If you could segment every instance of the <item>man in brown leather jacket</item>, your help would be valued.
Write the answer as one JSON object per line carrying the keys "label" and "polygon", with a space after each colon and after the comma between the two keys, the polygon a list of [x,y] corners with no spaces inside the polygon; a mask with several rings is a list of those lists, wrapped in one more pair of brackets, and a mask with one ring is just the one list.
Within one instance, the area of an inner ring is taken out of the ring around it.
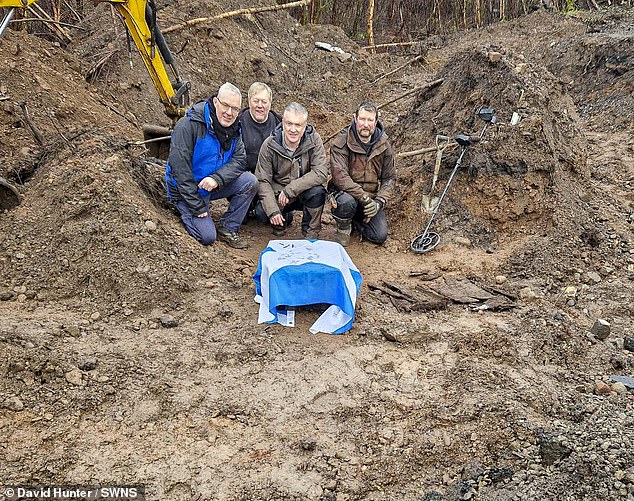
{"label": "man in brown leather jacket", "polygon": [[292,220],[292,210],[303,210],[302,233],[307,238],[318,238],[326,195],[325,185],[329,174],[328,162],[322,140],[312,126],[307,124],[308,112],[301,104],[292,102],[285,108],[281,123],[263,143],[261,147],[255,172],[258,183],[258,193],[259,201],[256,207],[256,215],[261,222],[270,222],[275,235],[282,236]]}
{"label": "man in brown leather jacket", "polygon": [[378,109],[372,102],[367,101],[360,104],[354,115],[352,123],[337,135],[331,146],[331,159],[332,183],[336,190],[334,196],[337,206],[331,210],[337,226],[336,240],[342,245],[348,245],[353,221],[363,236],[373,243],[382,244],[387,239],[388,231],[387,219],[384,210],[392,195],[396,179],[395,157],[382,125],[378,120]]}

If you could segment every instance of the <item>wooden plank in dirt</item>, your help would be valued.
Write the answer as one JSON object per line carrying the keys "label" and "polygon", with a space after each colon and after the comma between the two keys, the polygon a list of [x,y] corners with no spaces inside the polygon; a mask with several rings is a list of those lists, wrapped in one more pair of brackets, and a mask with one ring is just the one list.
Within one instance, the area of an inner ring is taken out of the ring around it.
{"label": "wooden plank in dirt", "polygon": [[438,294],[456,303],[467,304],[475,303],[488,300],[494,297],[494,295],[486,291],[465,278],[461,279],[451,278],[446,278],[438,283],[430,284],[429,288]]}
{"label": "wooden plank in dirt", "polygon": [[381,281],[381,284],[369,284],[369,288],[380,292],[388,296],[394,307],[400,312],[420,312],[446,308],[448,304],[447,300],[439,296],[435,293],[431,291],[421,290],[420,289],[412,290],[402,285],[391,282]]}

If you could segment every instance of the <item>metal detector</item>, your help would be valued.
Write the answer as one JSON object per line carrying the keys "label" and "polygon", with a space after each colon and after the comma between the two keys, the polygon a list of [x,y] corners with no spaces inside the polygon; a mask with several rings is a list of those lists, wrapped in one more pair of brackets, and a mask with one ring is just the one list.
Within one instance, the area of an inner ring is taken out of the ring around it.
{"label": "metal detector", "polygon": [[455,140],[461,148],[460,154],[450,175],[446,185],[437,202],[434,210],[423,232],[412,240],[409,247],[416,253],[426,253],[434,249],[440,241],[440,236],[438,233],[429,231],[430,228],[438,212],[442,202],[462,162],[464,156],[468,148],[474,143],[480,141],[489,125],[496,123],[495,110],[490,107],[481,107],[478,111],[478,117],[484,121],[485,123],[478,136],[472,136],[462,133],[455,136]]}

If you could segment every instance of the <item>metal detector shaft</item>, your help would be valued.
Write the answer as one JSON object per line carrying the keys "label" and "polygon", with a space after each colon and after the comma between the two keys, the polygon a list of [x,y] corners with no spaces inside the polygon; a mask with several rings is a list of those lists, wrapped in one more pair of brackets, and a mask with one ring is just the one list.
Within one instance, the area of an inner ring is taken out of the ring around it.
{"label": "metal detector shaft", "polygon": [[[438,200],[436,207],[431,216],[428,222],[422,235],[426,236],[440,208],[442,202],[451,184],[451,183],[461,164],[465,153],[469,146],[469,144],[463,146],[460,154],[453,169],[445,187]],[[481,130],[479,136],[481,140],[490,122],[486,122]]]}
{"label": "metal detector shaft", "polygon": [[462,159],[467,149],[467,146],[463,146],[461,152],[461,153],[453,169],[445,187],[438,200],[435,208],[423,232],[423,236],[427,235],[428,231],[431,226],[445,196],[456,173],[461,165]]}

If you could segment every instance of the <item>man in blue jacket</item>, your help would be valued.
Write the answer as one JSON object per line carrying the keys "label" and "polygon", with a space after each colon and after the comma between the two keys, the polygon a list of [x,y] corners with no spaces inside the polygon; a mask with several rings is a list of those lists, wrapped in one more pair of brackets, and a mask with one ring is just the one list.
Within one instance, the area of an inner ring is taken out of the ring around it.
{"label": "man in blue jacket", "polygon": [[[173,130],[169,158],[165,176],[168,193],[179,212],[183,223],[189,234],[204,245],[209,245],[218,239],[235,248],[242,249],[247,248],[247,242],[237,234],[258,188],[258,182],[254,175],[247,170],[247,157],[237,117],[241,109],[241,93],[237,87],[227,82],[220,87],[217,96],[194,104],[177,123]],[[229,199],[229,207],[215,226],[209,207],[210,200]]]}

